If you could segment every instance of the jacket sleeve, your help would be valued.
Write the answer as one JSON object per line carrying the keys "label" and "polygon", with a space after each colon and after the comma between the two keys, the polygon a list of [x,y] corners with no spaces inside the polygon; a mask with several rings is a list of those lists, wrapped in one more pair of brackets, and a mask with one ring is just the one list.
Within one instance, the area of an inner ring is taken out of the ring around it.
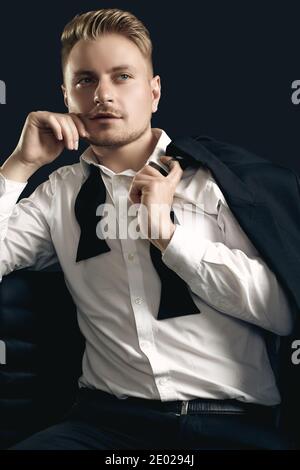
{"label": "jacket sleeve", "polygon": [[167,266],[178,274],[188,285],[193,293],[206,303],[220,312],[253,324],[280,335],[287,335],[291,333],[293,326],[293,316],[287,298],[276,277],[257,252],[255,248],[241,228],[227,205],[221,203],[218,218],[224,234],[224,242],[213,242],[204,238],[200,231],[196,231],[183,225],[177,225],[174,233],[161,258]]}
{"label": "jacket sleeve", "polygon": [[14,270],[29,267],[35,270],[40,270],[57,261],[55,250],[52,243],[49,226],[47,222],[51,208],[51,203],[53,199],[53,190],[51,181],[49,180],[39,186],[29,198],[22,199],[17,203],[18,198],[25,187],[27,183],[21,183],[9,180],[0,173],[0,279]]}

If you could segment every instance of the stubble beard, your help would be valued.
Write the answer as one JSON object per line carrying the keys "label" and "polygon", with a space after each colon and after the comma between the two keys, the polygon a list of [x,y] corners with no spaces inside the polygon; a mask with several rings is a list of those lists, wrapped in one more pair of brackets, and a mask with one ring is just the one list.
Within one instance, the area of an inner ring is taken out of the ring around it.
{"label": "stubble beard", "polygon": [[112,135],[105,135],[105,132],[99,131],[99,134],[103,134],[103,136],[99,135],[99,137],[95,136],[91,136],[88,140],[89,144],[99,147],[103,147],[118,148],[124,146],[133,142],[137,140],[143,136],[147,132],[149,124],[147,123],[143,128],[139,129],[131,130],[127,131],[121,130],[122,131],[113,130],[109,133]]}

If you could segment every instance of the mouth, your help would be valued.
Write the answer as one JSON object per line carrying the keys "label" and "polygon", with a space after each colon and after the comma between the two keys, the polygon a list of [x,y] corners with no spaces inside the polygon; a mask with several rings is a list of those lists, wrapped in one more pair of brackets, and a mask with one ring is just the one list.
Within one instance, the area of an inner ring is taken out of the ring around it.
{"label": "mouth", "polygon": [[98,113],[98,114],[90,118],[90,120],[103,121],[114,120],[121,119],[121,117],[115,115],[110,113]]}

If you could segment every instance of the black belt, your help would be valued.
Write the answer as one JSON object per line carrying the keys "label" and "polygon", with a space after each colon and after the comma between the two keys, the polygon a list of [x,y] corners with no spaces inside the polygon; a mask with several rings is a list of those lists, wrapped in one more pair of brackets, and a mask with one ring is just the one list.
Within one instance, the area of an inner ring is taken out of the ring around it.
{"label": "black belt", "polygon": [[275,420],[279,409],[279,406],[267,406],[250,403],[246,403],[233,399],[223,399],[225,400],[200,398],[190,400],[161,402],[163,401],[134,397],[129,397],[125,399],[119,399],[113,395],[103,391],[94,389],[89,389],[84,387],[79,390],[79,398],[96,398],[101,402],[111,402],[131,404],[148,408],[157,411],[174,413],[179,416],[181,415],[200,414],[248,415],[254,419],[261,418]]}

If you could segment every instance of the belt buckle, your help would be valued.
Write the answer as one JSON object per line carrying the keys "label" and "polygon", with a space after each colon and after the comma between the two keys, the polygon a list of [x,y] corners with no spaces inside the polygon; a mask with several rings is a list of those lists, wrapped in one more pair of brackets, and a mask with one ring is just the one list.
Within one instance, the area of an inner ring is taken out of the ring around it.
{"label": "belt buckle", "polygon": [[176,413],[177,416],[186,415],[187,415],[188,408],[189,404],[189,401],[183,401],[182,400],[181,405],[180,413]]}

